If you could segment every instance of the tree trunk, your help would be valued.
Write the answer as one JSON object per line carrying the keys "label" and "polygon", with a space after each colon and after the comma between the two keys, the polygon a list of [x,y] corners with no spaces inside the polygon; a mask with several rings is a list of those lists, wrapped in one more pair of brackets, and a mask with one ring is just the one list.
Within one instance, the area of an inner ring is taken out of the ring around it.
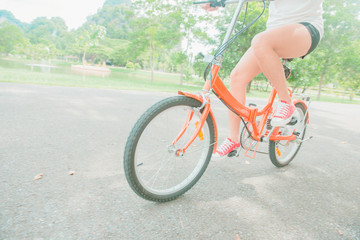
{"label": "tree trunk", "polygon": [[184,66],[183,65],[185,64],[181,64],[180,75],[180,84],[182,87],[183,83],[183,70]]}
{"label": "tree trunk", "polygon": [[320,78],[318,92],[317,99],[319,100],[320,99],[322,86],[324,77],[325,74],[323,73]]}
{"label": "tree trunk", "polygon": [[250,93],[252,81],[250,81],[247,85],[246,89],[246,93]]}
{"label": "tree trunk", "polygon": [[86,55],[86,51],[84,51],[82,58],[82,62],[84,66],[86,63],[86,57],[85,59]]}
{"label": "tree trunk", "polygon": [[150,61],[151,71],[151,83],[155,82],[154,81],[154,47],[152,41],[150,44],[151,54],[150,52],[151,57]]}

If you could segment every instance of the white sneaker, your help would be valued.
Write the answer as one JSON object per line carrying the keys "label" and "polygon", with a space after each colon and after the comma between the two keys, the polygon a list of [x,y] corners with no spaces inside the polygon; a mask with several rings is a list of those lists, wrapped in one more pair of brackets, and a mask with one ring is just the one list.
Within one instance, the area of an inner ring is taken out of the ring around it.
{"label": "white sneaker", "polygon": [[212,157],[216,158],[220,158],[225,156],[234,150],[235,150],[240,147],[240,143],[236,143],[229,138],[228,138],[219,146],[214,154],[212,154]]}
{"label": "white sneaker", "polygon": [[273,117],[271,121],[271,124],[273,127],[284,126],[290,122],[294,113],[296,109],[295,105],[287,103],[286,101],[282,100],[280,100],[276,109],[273,115]]}

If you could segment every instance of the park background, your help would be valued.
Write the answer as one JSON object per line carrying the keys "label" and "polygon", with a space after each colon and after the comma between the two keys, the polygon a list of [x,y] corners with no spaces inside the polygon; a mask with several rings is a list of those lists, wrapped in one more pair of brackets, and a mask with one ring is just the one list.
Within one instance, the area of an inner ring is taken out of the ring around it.
{"label": "park background", "polygon": [[[212,54],[219,45],[229,23],[235,6],[230,5],[214,13],[207,13],[191,1],[115,0],[106,0],[97,13],[88,16],[82,26],[70,30],[61,17],[38,17],[29,23],[22,22],[10,11],[0,8],[0,81],[37,84],[160,91],[175,92],[180,89],[194,91],[200,89],[203,82],[202,77],[205,65],[198,53]],[[356,0],[325,0],[324,7],[325,34],[317,50],[303,60],[297,59],[289,64],[292,74],[288,81],[291,88],[295,91],[312,95],[315,100],[349,103],[360,103],[360,36],[358,32],[360,28],[360,3]],[[244,33],[226,52],[221,76],[228,85],[230,72],[249,45],[253,36],[257,33],[264,30],[267,17],[267,10],[256,24]],[[249,96],[266,97],[271,87],[263,75],[259,75],[248,87]],[[262,2],[249,3],[248,12],[244,21],[244,13],[240,16],[236,31],[252,21],[262,10]]]}
{"label": "park background", "polygon": [[[129,133],[137,119],[155,102],[173,95],[180,89],[199,91],[203,82],[201,76],[205,64],[200,61],[196,52],[211,53],[219,43],[234,6],[228,6],[210,14],[184,0],[179,7],[175,1],[150,1],[134,2],[95,0],[86,2],[84,8],[94,2],[103,5],[80,26],[74,28],[66,19],[42,17],[29,21],[10,6],[19,3],[25,13],[51,5],[55,8],[69,8],[68,15],[84,0],[57,0],[0,0],[0,44],[1,48],[0,67],[0,136],[0,239],[140,239],[196,239],[277,240],[281,239],[304,240],[360,240],[360,150],[360,104],[347,104],[323,102],[359,103],[359,1],[324,0],[325,35],[316,51],[304,59],[291,62],[293,73],[289,83],[295,91],[313,94],[316,101],[320,89],[320,101],[311,103],[310,122],[306,133],[314,139],[305,143],[290,166],[279,169],[273,166],[266,154],[257,154],[256,159],[246,158],[243,153],[239,157],[212,161],[203,176],[193,189],[175,201],[163,204],[152,203],[137,196],[127,183],[123,169],[123,152]],[[265,16],[227,51],[221,74],[228,84],[228,75],[255,33],[264,30]],[[262,75],[251,84],[249,101],[263,106],[267,101],[253,96],[268,96],[269,87]],[[220,138],[225,139],[227,132],[227,110],[220,101],[212,101]],[[261,9],[261,3],[250,3],[246,23],[250,22]],[[239,30],[244,15],[239,18]]]}

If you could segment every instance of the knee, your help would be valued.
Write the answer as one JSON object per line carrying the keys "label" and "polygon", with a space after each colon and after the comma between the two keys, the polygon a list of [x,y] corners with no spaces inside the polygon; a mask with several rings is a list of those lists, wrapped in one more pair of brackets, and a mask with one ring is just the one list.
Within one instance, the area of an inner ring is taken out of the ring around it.
{"label": "knee", "polygon": [[232,82],[239,78],[239,71],[238,71],[235,69],[233,69],[230,74],[230,81]]}
{"label": "knee", "polygon": [[266,54],[266,52],[272,49],[271,43],[270,42],[268,38],[264,32],[258,34],[252,39],[251,46],[252,50],[253,48],[253,54],[254,52],[255,56],[261,56],[264,54]]}
{"label": "knee", "polygon": [[244,74],[243,75],[241,71],[237,71],[235,68],[231,73],[230,76],[230,87],[233,89],[237,89],[241,88],[246,87],[247,81]]}

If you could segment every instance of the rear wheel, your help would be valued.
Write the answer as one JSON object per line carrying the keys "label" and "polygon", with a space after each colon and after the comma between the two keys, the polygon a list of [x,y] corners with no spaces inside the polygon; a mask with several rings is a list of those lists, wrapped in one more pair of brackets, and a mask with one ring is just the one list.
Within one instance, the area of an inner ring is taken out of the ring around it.
{"label": "rear wheel", "polygon": [[[155,104],[143,114],[133,128],[128,138],[125,149],[124,156],[124,169],[127,180],[132,189],[141,197],[148,200],[163,202],[173,200],[187,191],[199,180],[207,167],[211,157],[215,140],[214,126],[211,117],[208,116],[203,126],[199,135],[186,151],[183,156],[178,156],[177,151],[183,148],[193,134],[201,116],[201,111],[195,109],[201,105],[200,101],[184,96],[178,96],[165,99]],[[175,145],[172,144],[183,128],[190,112],[194,112],[185,132]]]}
{"label": "rear wheel", "polygon": [[[292,141],[285,140],[281,141],[269,141],[269,155],[272,163],[277,167],[283,167],[289,164],[294,158],[299,150],[301,146],[301,141],[295,140]],[[304,139],[306,128],[307,122],[306,118],[304,118],[306,111],[305,107],[301,103],[297,103],[295,113],[293,116],[297,119],[297,123],[294,125],[288,125],[279,128],[280,135],[287,136],[291,135],[294,131],[299,133],[298,139]]]}

